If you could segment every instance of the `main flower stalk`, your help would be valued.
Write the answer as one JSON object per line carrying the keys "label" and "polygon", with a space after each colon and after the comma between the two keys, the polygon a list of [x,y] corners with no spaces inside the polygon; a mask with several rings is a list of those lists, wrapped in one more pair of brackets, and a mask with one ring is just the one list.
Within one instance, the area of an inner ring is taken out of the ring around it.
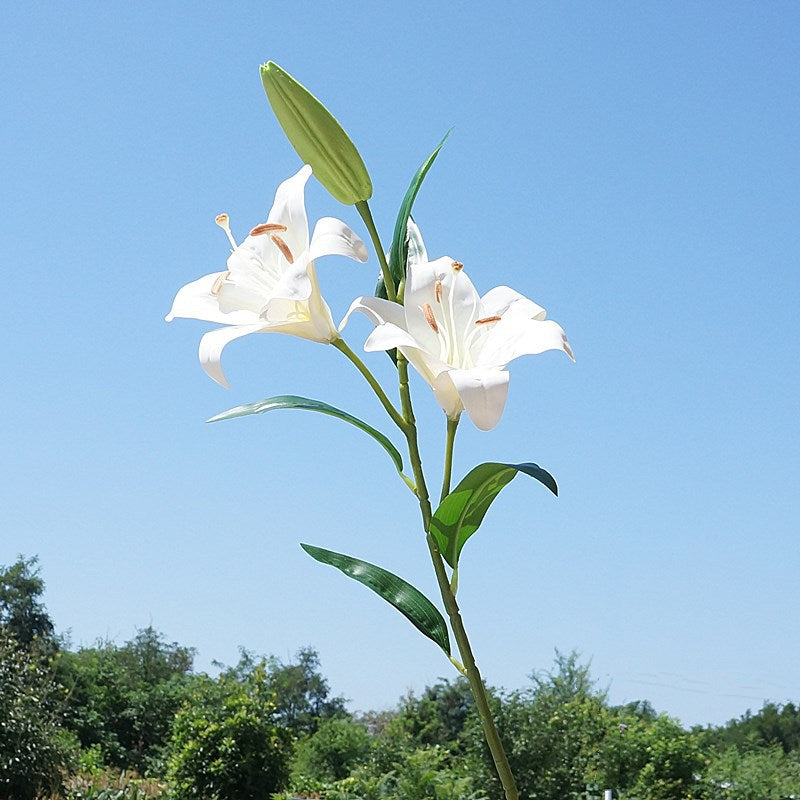
{"label": "main flower stalk", "polygon": [[[465,674],[479,714],[486,739],[507,800],[519,800],[518,790],[501,740],[492,715],[485,689],[461,616],[459,607],[446,572],[444,562],[430,531],[432,511],[418,444],[418,439],[408,380],[408,363],[404,356],[398,352],[398,368],[402,409],[406,425],[405,432],[427,542],[440,592],[460,654]],[[455,426],[448,425],[448,449],[445,470],[448,475],[452,461],[452,443],[455,433]]]}

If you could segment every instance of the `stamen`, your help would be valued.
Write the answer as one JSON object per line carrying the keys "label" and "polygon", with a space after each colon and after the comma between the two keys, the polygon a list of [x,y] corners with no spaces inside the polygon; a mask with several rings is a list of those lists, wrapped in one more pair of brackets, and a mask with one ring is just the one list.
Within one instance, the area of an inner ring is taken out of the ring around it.
{"label": "stamen", "polygon": [[422,305],[422,310],[426,320],[434,332],[438,334],[439,330],[438,325],[435,319],[432,308],[428,302]]}
{"label": "stamen", "polygon": [[484,324],[496,322],[501,320],[501,316],[492,316],[476,320],[476,324]]}
{"label": "stamen", "polygon": [[294,260],[293,256],[287,244],[281,237],[274,233],[270,233],[270,238],[281,251],[288,263],[292,264]]}
{"label": "stamen", "polygon": [[226,271],[218,276],[211,288],[211,294],[214,296],[218,296],[222,288],[226,279],[231,275],[230,271]]}
{"label": "stamen", "polygon": [[229,224],[229,215],[226,213],[220,213],[215,218],[215,223],[224,230],[234,250],[238,247],[238,246],[233,237],[231,231]]}
{"label": "stamen", "polygon": [[451,265],[454,270],[456,271],[460,271],[464,267],[463,263],[457,261],[453,261]]}
{"label": "stamen", "polygon": [[441,304],[442,290],[442,281],[438,279],[435,283],[435,297],[437,302]]}
{"label": "stamen", "polygon": [[249,234],[251,236],[258,236],[269,232],[280,231],[287,231],[287,226],[276,223],[265,223],[257,226],[252,229]]}

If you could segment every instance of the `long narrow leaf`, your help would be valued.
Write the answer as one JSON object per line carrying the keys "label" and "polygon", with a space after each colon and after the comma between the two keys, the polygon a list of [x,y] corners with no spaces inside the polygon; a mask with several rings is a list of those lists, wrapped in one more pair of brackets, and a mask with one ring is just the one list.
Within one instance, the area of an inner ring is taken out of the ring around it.
{"label": "long narrow leaf", "polygon": [[[404,277],[407,251],[407,223],[410,216],[414,202],[422,183],[432,165],[450,134],[449,130],[434,150],[416,172],[409,186],[399,209],[395,224],[391,246],[388,257],[390,272],[394,281],[398,286]],[[385,288],[381,279],[376,290],[376,295],[385,298]]]}
{"label": "long narrow leaf", "polygon": [[213,422],[261,413],[278,409],[297,409],[313,411],[333,416],[351,424],[373,437],[387,452],[391,458],[396,468],[402,475],[403,465],[401,454],[388,438],[382,433],[358,418],[346,412],[320,401],[293,395],[284,395],[267,398],[261,401],[236,407],[212,417],[206,422]]}
{"label": "long narrow leaf", "polygon": [[456,568],[464,544],[478,529],[490,506],[501,490],[520,472],[533,477],[557,495],[558,487],[552,475],[534,463],[508,464],[490,462],[474,467],[442,502],[433,515],[431,523],[431,531],[444,558],[451,567]]}
{"label": "long narrow leaf", "polygon": [[368,587],[402,613],[418,630],[437,644],[449,657],[451,652],[448,630],[444,618],[432,602],[413,586],[397,576],[371,563],[349,556],[306,544],[300,546],[313,558],[322,563],[335,567],[348,576]]}

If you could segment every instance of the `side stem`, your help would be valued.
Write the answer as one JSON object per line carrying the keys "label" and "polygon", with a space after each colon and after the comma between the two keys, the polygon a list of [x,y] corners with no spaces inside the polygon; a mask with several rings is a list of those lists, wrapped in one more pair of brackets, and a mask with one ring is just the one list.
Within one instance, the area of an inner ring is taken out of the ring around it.
{"label": "side stem", "polygon": [[406,423],[371,372],[357,355],[346,343],[343,339],[339,338],[330,343],[346,356],[356,367],[373,390],[394,423],[404,432],[407,426]]}
{"label": "side stem", "polygon": [[460,419],[452,420],[448,418],[447,423],[447,432],[443,481],[439,502],[441,503],[449,493],[451,480],[454,443],[455,437]]}
{"label": "side stem", "polygon": [[385,285],[388,299],[393,302],[397,301],[396,287],[395,287],[376,227],[367,201],[360,201],[355,204],[357,210],[365,224],[370,235],[371,240],[380,264],[383,281]]}

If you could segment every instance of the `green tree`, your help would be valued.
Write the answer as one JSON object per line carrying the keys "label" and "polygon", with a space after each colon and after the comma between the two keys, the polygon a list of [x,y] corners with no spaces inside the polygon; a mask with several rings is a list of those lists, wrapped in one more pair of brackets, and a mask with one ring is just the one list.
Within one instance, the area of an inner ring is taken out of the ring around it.
{"label": "green tree", "polygon": [[733,746],[743,751],[761,747],[780,746],[785,753],[800,749],[800,708],[793,703],[789,702],[785,704],[767,703],[755,714],[748,711],[738,719],[729,721],[725,726],[710,730],[707,734],[710,741],[721,749]]}
{"label": "green tree", "polygon": [[646,798],[650,800],[676,800],[693,797],[695,792],[696,775],[702,771],[704,763],[699,736],[684,730],[678,722],[664,715],[653,716],[651,706],[643,712],[634,706],[631,713],[625,709],[608,709],[605,715],[605,735],[592,758],[586,782],[593,786],[599,797],[603,789],[611,788],[618,798]]}
{"label": "green tree", "polygon": [[[532,675],[530,688],[493,699],[498,725],[521,796],[533,800],[585,800],[587,780],[592,755],[599,747],[605,734],[605,694],[597,689],[586,665],[579,663],[576,652],[566,656],[557,652],[553,671]],[[485,784],[491,798],[501,798],[503,793],[492,768],[488,751],[483,744],[477,722],[472,721],[471,752],[480,756],[477,766],[482,766]]]}
{"label": "green tree", "polygon": [[14,637],[20,645],[30,648],[36,645],[45,649],[49,656],[55,648],[54,625],[41,599],[45,586],[39,572],[37,557],[27,558],[21,554],[15,563],[9,566],[0,566],[0,627],[9,635]]}
{"label": "green tree", "polygon": [[800,760],[796,754],[786,755],[780,746],[773,746],[749,752],[740,752],[735,748],[730,748],[713,756],[704,773],[699,789],[699,796],[705,800],[786,800],[800,796]]}
{"label": "green tree", "polygon": [[62,652],[57,662],[58,679],[69,689],[66,723],[77,735],[83,747],[100,746],[108,763],[115,767],[143,772],[158,769],[158,761],[169,738],[174,715],[185,699],[192,681],[191,670],[194,651],[175,642],[169,643],[152,627],[139,630],[132,640],[121,646],[108,642],[73,652]]}
{"label": "green tree", "polygon": [[265,663],[261,662],[245,672],[223,674],[216,680],[201,675],[195,682],[191,694],[175,717],[168,757],[168,777],[173,787],[173,800],[196,800],[203,797],[212,800],[263,800],[283,788],[287,780],[289,759],[291,754],[291,733],[275,724],[276,706]]}
{"label": "green tree", "polygon": [[321,675],[319,655],[314,648],[306,647],[299,650],[292,662],[285,664],[273,656],[267,659],[268,683],[275,697],[276,708],[275,719],[297,736],[314,733],[322,720],[346,714],[344,697],[331,697],[328,681]]}
{"label": "green tree", "polygon": [[460,739],[471,714],[474,714],[474,701],[466,679],[460,678],[454,681],[442,680],[426,688],[419,698],[411,694],[402,699],[395,724],[401,726],[416,744],[421,746],[436,745],[455,750],[460,748]]}
{"label": "green tree", "polygon": [[292,765],[293,780],[303,781],[332,782],[347,777],[355,767],[367,761],[370,750],[370,742],[365,726],[350,719],[340,717],[326,719],[321,722],[316,732],[298,743]]}
{"label": "green tree", "polygon": [[60,726],[60,709],[63,698],[63,688],[54,681],[46,662],[21,645],[3,626],[0,630],[0,800],[29,800],[59,790],[63,773],[70,754],[70,740]]}

